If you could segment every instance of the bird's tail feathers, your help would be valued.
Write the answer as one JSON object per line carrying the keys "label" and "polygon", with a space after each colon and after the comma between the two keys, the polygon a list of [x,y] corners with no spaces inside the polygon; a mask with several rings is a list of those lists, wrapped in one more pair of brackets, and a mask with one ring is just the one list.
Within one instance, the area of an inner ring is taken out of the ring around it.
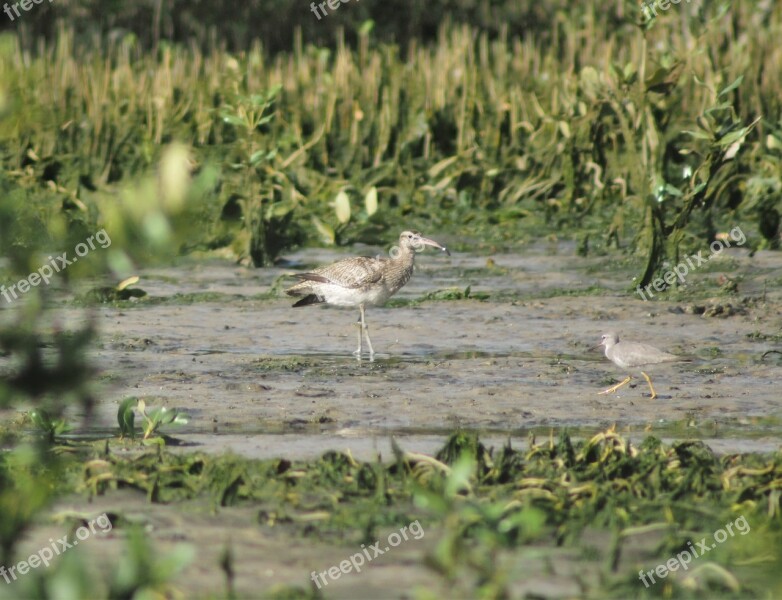
{"label": "bird's tail feathers", "polygon": [[319,274],[315,273],[299,273],[294,275],[297,278],[303,281],[315,282],[322,283],[332,283],[329,279]]}
{"label": "bird's tail feathers", "polygon": [[316,295],[318,294],[308,294],[294,304],[293,307],[301,307],[325,302],[325,299],[321,296]]}

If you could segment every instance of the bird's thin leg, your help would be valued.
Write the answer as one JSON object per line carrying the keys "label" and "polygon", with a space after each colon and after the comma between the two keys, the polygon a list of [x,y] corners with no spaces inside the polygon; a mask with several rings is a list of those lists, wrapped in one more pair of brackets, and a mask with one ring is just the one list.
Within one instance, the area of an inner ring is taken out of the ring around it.
{"label": "bird's thin leg", "polygon": [[633,377],[628,376],[625,380],[605,390],[597,393],[601,395],[609,394],[614,392],[631,381]]}
{"label": "bird's thin leg", "polygon": [[362,341],[363,341],[362,336],[363,322],[364,318],[363,311],[363,306],[360,306],[360,317],[357,323],[358,342],[358,346],[357,350],[352,353],[360,359],[362,353],[363,348]]}
{"label": "bird's thin leg", "polygon": [[371,358],[374,354],[374,351],[371,342],[368,331],[368,326],[365,319],[365,313],[364,306],[362,305],[360,306],[361,316],[361,327],[366,338],[367,343],[369,350],[369,354]]}
{"label": "bird's thin leg", "polygon": [[641,373],[646,380],[649,386],[651,393],[651,399],[655,399],[657,396],[656,392],[653,387],[652,384],[650,377],[644,372],[642,371]]}

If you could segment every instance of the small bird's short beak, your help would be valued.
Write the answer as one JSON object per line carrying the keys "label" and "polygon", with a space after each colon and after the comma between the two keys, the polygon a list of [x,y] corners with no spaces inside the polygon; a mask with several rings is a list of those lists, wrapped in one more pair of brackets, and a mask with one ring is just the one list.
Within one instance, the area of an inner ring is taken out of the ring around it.
{"label": "small bird's short beak", "polygon": [[598,344],[590,348],[589,351],[593,351],[597,349],[602,347],[603,345],[602,341],[601,343]]}
{"label": "small bird's short beak", "polygon": [[451,255],[448,249],[435,241],[430,239],[421,237],[419,241],[420,244],[427,245],[437,248],[441,250],[449,256]]}

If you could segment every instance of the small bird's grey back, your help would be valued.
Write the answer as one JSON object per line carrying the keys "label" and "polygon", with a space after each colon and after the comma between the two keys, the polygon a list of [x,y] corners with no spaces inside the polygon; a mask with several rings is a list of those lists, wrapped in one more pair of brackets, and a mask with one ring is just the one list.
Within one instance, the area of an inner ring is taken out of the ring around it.
{"label": "small bird's grey back", "polygon": [[652,364],[656,364],[684,360],[683,358],[660,350],[652,346],[642,343],[621,341],[606,350],[606,356],[614,363],[623,368],[637,367]]}

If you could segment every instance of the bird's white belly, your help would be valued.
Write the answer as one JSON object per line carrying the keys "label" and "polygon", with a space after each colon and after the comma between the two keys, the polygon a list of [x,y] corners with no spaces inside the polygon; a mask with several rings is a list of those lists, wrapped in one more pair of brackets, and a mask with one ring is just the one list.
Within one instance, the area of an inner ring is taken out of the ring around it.
{"label": "bird's white belly", "polygon": [[327,303],[338,306],[346,306],[355,307],[361,304],[368,305],[377,305],[384,304],[391,295],[388,289],[384,286],[380,285],[372,286],[368,289],[345,288],[340,286],[326,284],[319,287],[318,293],[324,297]]}

